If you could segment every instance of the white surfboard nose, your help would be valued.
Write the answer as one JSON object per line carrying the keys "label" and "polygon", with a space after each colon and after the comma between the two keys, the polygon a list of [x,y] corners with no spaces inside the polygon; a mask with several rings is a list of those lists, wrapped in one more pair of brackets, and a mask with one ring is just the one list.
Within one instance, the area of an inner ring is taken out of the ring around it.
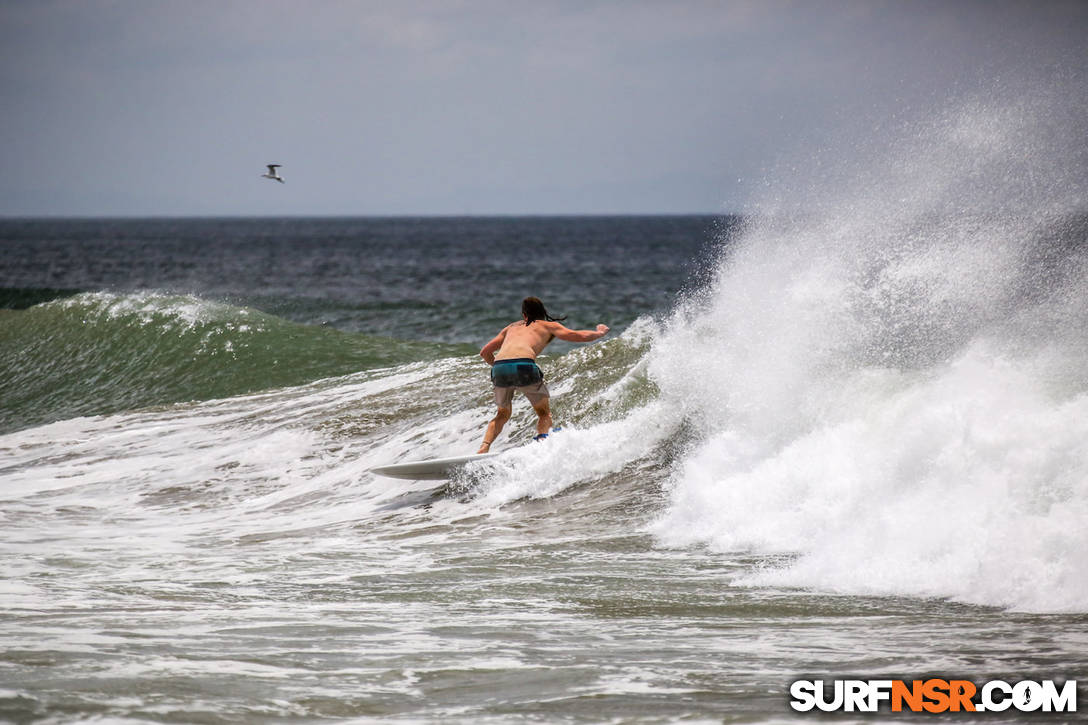
{"label": "white surfboard nose", "polygon": [[388,477],[415,480],[443,480],[448,478],[457,470],[471,462],[501,455],[497,452],[406,462],[373,468],[369,472]]}

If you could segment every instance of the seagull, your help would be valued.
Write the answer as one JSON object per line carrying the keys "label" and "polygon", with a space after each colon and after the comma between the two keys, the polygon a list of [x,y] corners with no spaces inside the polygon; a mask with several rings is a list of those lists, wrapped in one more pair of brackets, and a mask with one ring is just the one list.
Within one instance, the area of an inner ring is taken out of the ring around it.
{"label": "seagull", "polygon": [[281,165],[279,164],[267,164],[268,173],[262,174],[262,178],[267,178],[275,180],[281,183],[285,183],[284,179],[278,175],[277,170]]}

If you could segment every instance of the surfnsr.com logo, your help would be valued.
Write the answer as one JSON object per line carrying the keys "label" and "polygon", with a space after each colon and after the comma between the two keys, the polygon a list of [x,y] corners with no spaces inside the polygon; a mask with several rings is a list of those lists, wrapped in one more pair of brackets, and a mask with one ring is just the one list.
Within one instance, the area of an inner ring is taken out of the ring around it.
{"label": "surfnsr.com logo", "polygon": [[1010,710],[1025,712],[1077,712],[1077,682],[1073,680],[1057,681],[1053,680],[1008,682],[1000,680],[991,680],[979,686],[969,680],[951,680],[933,678],[925,680],[832,680],[797,680],[790,686],[791,706],[796,711],[807,712],[815,709],[826,712],[875,712],[886,707],[893,712],[937,713],[952,712],[1000,712]]}

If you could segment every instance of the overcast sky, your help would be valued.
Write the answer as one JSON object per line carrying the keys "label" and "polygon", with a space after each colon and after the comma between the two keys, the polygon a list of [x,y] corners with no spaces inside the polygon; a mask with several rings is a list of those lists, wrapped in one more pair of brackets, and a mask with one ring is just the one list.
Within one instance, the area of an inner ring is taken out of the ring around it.
{"label": "overcast sky", "polygon": [[[916,114],[1011,75],[1084,77],[1088,61],[1088,2],[826,1],[659,2],[388,0],[0,0],[0,215],[482,214],[675,213],[741,210],[769,171],[809,147],[862,134],[898,115]],[[281,163],[286,185],[260,178],[265,163]]]}

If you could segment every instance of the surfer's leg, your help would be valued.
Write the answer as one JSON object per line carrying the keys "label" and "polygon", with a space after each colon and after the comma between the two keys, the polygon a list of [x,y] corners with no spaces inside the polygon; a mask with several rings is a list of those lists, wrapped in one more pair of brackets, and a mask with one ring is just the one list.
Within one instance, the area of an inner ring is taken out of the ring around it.
{"label": "surfer's leg", "polygon": [[484,453],[488,452],[490,446],[501,432],[505,424],[510,418],[512,411],[512,407],[498,407],[495,416],[489,422],[485,432],[483,443],[477,453]]}
{"label": "surfer's leg", "polygon": [[546,434],[550,431],[552,425],[552,419],[550,411],[550,398],[546,396],[531,402],[534,410],[538,414],[537,435]]}

